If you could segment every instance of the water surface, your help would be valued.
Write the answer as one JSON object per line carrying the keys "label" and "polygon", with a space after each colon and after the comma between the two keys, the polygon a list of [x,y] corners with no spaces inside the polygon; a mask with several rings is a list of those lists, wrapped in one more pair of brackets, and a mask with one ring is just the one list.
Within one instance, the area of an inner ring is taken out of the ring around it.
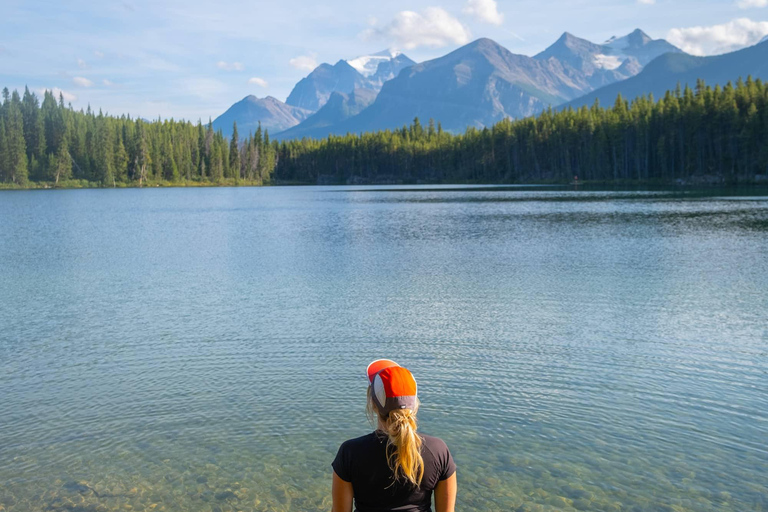
{"label": "water surface", "polygon": [[768,511],[768,196],[743,192],[579,191],[555,188],[473,187],[304,187],[292,188],[93,190],[0,192],[0,512],[138,510],[208,512],[330,509],[330,464],[341,441],[370,430],[364,416],[365,366],[373,358],[390,357],[412,369],[421,387],[420,429],[446,439],[459,466],[461,510]]}

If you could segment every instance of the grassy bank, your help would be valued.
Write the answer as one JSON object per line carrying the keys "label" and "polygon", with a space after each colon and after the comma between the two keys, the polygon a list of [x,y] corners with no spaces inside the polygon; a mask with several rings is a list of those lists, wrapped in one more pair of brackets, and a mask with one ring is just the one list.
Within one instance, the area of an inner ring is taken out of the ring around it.
{"label": "grassy bank", "polygon": [[100,182],[84,180],[69,180],[60,182],[56,184],[53,182],[29,182],[24,186],[11,183],[0,183],[0,190],[28,190],[51,189],[77,189],[100,188],[148,188],[169,187],[186,188],[209,187],[250,187],[263,186],[263,182],[248,180],[238,180],[231,178],[227,178],[216,182],[208,181],[148,181],[141,184],[137,181],[133,182],[118,182],[113,185],[106,185]]}
{"label": "grassy bank", "polygon": [[180,181],[152,180],[141,183],[137,181],[122,182],[106,185],[101,182],[84,180],[66,180],[58,183],[41,181],[37,182],[29,181],[25,186],[12,183],[0,183],[0,190],[78,189],[99,188],[156,188],[163,187],[186,188],[211,187],[250,187],[273,186],[361,186],[384,185],[413,185],[434,186],[447,185],[488,186],[554,186],[571,187],[575,189],[631,189],[650,188],[655,189],[688,188],[706,189],[741,188],[768,189],[768,181],[747,180],[727,183],[714,180],[682,180],[672,181],[655,179],[647,180],[580,180],[576,183],[572,181],[546,180],[512,183],[492,183],[481,181],[465,180],[445,181],[441,182],[421,180],[364,180],[338,181],[328,180],[321,183],[304,181],[274,180],[265,183],[259,180],[249,180],[229,178],[224,178],[217,181],[206,181],[188,180]]}

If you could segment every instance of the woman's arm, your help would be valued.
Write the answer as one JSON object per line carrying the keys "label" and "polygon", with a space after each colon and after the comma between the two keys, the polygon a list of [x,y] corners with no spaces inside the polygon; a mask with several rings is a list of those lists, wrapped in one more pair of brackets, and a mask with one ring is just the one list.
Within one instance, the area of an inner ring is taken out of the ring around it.
{"label": "woman's arm", "polygon": [[456,471],[449,478],[439,481],[434,492],[435,508],[435,512],[454,512],[457,492],[457,486]]}
{"label": "woman's arm", "polygon": [[333,474],[332,493],[332,512],[352,512],[353,502],[353,487],[351,482],[347,482],[340,478],[334,470]]}

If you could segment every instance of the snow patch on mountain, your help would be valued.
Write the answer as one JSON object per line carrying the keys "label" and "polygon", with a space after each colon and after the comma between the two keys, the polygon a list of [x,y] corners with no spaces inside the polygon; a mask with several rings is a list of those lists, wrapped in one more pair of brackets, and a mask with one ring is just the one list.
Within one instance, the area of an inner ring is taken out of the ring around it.
{"label": "snow patch on mountain", "polygon": [[621,37],[613,37],[606,41],[602,46],[618,64],[614,67],[604,67],[607,69],[617,69],[629,56],[625,51],[632,46],[629,35]]}
{"label": "snow patch on mountain", "polygon": [[626,49],[630,46],[629,35],[622,37],[618,37],[614,36],[604,42],[602,46],[608,47],[615,51],[620,52]]}
{"label": "snow patch on mountain", "polygon": [[402,52],[391,50],[385,50],[371,55],[361,56],[345,61],[351,66],[364,76],[367,77],[373,76],[377,71],[379,64],[396,58]]}
{"label": "snow patch on mountain", "polygon": [[598,68],[612,70],[619,68],[627,57],[625,56],[607,55],[603,54],[599,54],[594,56],[594,65]]}

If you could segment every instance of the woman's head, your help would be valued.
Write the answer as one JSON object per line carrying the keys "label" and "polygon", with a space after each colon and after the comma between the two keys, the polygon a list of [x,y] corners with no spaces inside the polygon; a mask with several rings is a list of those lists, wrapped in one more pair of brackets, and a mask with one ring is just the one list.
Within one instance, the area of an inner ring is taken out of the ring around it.
{"label": "woman's head", "polygon": [[388,462],[396,478],[401,478],[419,487],[424,471],[424,463],[420,452],[422,441],[416,432],[417,428],[416,415],[419,405],[416,382],[411,372],[391,361],[379,360],[370,364],[367,372],[369,380],[367,410],[376,420],[380,429],[388,435]]}

